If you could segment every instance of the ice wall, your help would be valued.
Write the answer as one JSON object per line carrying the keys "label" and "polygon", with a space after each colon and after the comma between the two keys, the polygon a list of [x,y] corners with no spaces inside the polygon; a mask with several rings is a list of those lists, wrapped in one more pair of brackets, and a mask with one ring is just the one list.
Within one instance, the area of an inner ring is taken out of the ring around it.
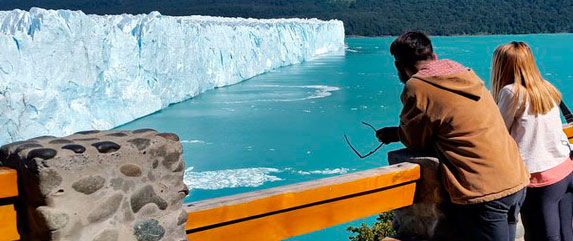
{"label": "ice wall", "polygon": [[28,11],[17,10],[0,12],[0,144],[42,135],[63,136],[77,131],[89,129],[108,129],[154,112],[170,104],[185,100],[213,88],[233,84],[278,67],[302,62],[317,55],[335,51],[341,51],[344,45],[344,31],[342,22],[311,19],[285,19],[263,20],[198,16],[180,17],[164,16],[156,12],[146,15],[116,15],[110,16],[86,15],[80,11],[32,9]]}

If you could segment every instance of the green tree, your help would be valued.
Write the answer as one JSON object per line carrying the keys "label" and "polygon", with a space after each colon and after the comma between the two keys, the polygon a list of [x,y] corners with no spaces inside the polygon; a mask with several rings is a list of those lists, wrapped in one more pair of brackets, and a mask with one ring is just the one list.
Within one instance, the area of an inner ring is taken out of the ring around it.
{"label": "green tree", "polygon": [[396,233],[392,226],[392,221],[394,217],[393,212],[386,212],[379,215],[375,223],[371,227],[364,223],[359,227],[353,227],[351,226],[346,229],[351,232],[355,235],[348,238],[352,241],[378,241],[386,237],[394,236]]}

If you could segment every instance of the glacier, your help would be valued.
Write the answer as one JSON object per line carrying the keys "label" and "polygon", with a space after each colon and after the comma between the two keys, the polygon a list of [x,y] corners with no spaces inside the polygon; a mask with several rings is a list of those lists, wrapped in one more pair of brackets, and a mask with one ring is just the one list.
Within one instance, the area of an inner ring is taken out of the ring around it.
{"label": "glacier", "polygon": [[0,11],[0,144],[45,135],[64,136],[81,130],[96,129],[109,129],[157,111],[167,106],[193,97],[209,89],[231,85],[279,67],[303,62],[325,53],[342,51],[344,47],[344,32],[343,23],[337,20],[323,21],[315,19],[271,19],[267,20],[200,16],[171,17],[155,12],[137,15],[87,15],[80,11],[33,9],[27,10]]}

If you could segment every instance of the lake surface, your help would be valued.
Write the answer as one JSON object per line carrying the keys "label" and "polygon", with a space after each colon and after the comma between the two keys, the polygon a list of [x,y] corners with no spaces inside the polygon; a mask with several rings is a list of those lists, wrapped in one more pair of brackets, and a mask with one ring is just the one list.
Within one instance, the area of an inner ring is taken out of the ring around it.
{"label": "lake surface", "polygon": [[[398,117],[401,106],[399,98],[403,85],[399,82],[388,48],[394,38],[347,38],[348,47],[344,53],[322,56],[302,64],[281,68],[229,87],[216,89],[120,127],[119,129],[153,128],[163,132],[173,132],[179,134],[183,146],[186,165],[186,183],[191,189],[187,202],[246,192],[373,168],[387,165],[386,155],[389,151],[402,148],[402,144],[394,144],[382,147],[378,152],[366,159],[360,159],[347,147],[343,135],[347,134],[360,152],[366,153],[378,145],[373,131],[360,123],[364,120],[378,128],[398,124]],[[573,49],[569,46],[573,41],[573,34],[549,35],[478,36],[458,37],[432,37],[437,57],[453,59],[473,69],[489,85],[488,81],[492,54],[496,46],[514,40],[525,41],[531,45],[543,75],[563,92],[565,102],[571,105],[573,101],[573,86],[567,84],[573,82]],[[349,223],[298,237],[291,240],[348,240],[348,234],[345,230]],[[355,226],[363,222],[371,223],[376,218],[371,217],[351,223]]]}

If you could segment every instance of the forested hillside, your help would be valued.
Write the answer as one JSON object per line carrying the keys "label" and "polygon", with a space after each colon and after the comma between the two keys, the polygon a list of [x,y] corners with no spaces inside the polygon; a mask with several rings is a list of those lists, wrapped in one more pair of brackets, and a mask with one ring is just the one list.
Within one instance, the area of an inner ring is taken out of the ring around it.
{"label": "forested hillside", "polygon": [[485,34],[547,33],[564,32],[573,32],[573,1],[569,0],[0,0],[0,9],[7,10],[18,8],[26,10],[34,6],[45,8],[82,10],[87,13],[108,14],[133,13],[148,13],[152,11],[158,11],[166,15],[190,15],[194,14],[235,17],[272,18],[295,17],[330,19],[336,18],[344,21],[347,34],[368,36],[387,35],[395,35],[411,29],[422,30],[434,35]]}

